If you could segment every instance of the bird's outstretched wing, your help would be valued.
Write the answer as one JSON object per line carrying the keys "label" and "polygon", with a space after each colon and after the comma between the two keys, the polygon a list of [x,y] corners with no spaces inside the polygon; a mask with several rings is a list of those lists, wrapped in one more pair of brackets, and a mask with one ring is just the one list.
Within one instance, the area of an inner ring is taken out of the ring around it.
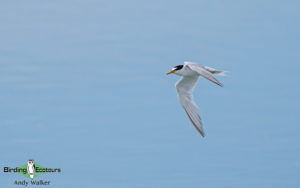
{"label": "bird's outstretched wing", "polygon": [[187,115],[192,123],[202,136],[204,137],[205,135],[201,118],[199,114],[199,110],[193,99],[193,91],[199,77],[200,76],[189,76],[187,77],[182,77],[176,84],[176,88],[179,100]]}
{"label": "bird's outstretched wing", "polygon": [[210,71],[209,73],[209,70],[203,66],[204,65],[188,62],[186,62],[183,64],[192,70],[196,72],[201,76],[222,87],[223,87],[223,84],[219,82],[216,78],[215,79]]}

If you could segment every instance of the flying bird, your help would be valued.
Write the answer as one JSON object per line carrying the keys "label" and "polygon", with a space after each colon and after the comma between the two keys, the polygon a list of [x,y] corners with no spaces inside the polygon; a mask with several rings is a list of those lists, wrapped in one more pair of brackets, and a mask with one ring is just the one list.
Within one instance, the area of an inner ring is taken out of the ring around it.
{"label": "flying bird", "polygon": [[175,85],[177,93],[179,100],[187,115],[190,120],[200,134],[204,137],[205,135],[201,118],[199,114],[199,110],[193,99],[193,91],[196,84],[200,76],[201,76],[218,85],[223,87],[223,84],[219,82],[216,78],[214,78],[213,74],[218,75],[225,75],[225,71],[217,70],[216,69],[199,64],[191,62],[184,62],[184,65],[178,65],[172,68],[173,69],[166,74],[168,75],[173,73],[182,77]]}

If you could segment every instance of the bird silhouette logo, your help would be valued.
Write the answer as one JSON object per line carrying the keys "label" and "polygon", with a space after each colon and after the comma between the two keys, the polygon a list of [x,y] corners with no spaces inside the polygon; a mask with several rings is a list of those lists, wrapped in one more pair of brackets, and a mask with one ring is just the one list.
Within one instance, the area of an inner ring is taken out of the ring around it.
{"label": "bird silhouette logo", "polygon": [[36,168],[34,162],[34,160],[33,159],[29,159],[27,165],[27,172],[29,175],[31,180],[32,178],[33,180],[35,171]]}

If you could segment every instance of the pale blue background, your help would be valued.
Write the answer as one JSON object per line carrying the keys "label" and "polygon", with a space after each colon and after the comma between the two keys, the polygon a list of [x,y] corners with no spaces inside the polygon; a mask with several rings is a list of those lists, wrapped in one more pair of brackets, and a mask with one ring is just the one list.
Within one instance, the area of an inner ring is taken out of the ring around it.
{"label": "pale blue background", "polygon": [[[0,107],[1,187],[13,187],[13,181],[25,179],[17,174],[3,174],[3,166],[17,167],[25,164],[28,158],[34,158],[37,164],[48,167],[60,167],[63,173],[43,175],[36,179],[50,180],[52,187],[94,187],[113,188],[118,187],[139,188],[144,187],[197,188],[201,187],[224,188],[251,188],[255,187],[274,188],[300,188],[300,103],[299,99],[300,89],[299,78],[300,64],[300,1],[292,0],[285,1],[267,0],[239,1],[193,0],[177,1],[165,0],[140,1],[52,0],[1,1],[0,12]],[[207,136],[204,140],[189,122],[178,102],[174,86],[179,77],[165,74],[175,65],[182,64],[184,60],[194,61],[220,69],[229,70],[228,77],[217,77],[226,86],[222,88],[202,79],[195,90],[195,98],[200,108]]]}

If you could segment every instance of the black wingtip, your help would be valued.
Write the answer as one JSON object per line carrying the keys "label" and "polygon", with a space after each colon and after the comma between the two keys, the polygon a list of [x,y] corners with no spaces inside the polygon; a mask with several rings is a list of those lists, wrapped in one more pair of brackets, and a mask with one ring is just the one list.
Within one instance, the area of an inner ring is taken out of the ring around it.
{"label": "black wingtip", "polygon": [[201,135],[204,139],[205,137],[206,136],[204,132],[200,132]]}

